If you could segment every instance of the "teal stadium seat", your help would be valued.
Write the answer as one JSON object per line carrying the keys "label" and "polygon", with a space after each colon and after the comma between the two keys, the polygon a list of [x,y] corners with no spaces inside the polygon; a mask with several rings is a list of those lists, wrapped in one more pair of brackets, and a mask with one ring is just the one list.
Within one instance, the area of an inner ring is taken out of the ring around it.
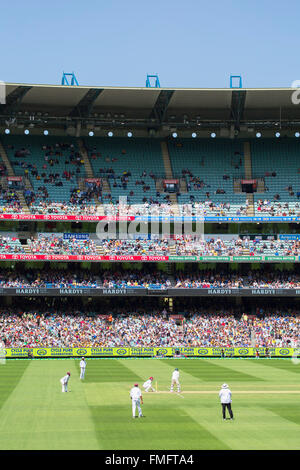
{"label": "teal stadium seat", "polygon": [[[216,204],[230,202],[231,206],[226,215],[236,215],[236,211],[242,206],[245,206],[246,198],[246,194],[238,194],[234,193],[234,178],[239,178],[244,177],[243,141],[232,141],[220,139],[203,139],[199,140],[195,139],[189,139],[179,140],[175,139],[168,142],[168,146],[174,177],[178,178],[182,176],[182,169],[188,169],[196,177],[200,178],[206,185],[200,189],[194,189],[192,184],[191,190],[185,194],[178,196],[178,204],[190,204],[190,196],[194,196],[196,202],[205,202],[206,198],[206,192],[210,193],[209,200]],[[225,194],[214,194],[218,188],[225,190]],[[216,215],[219,211],[214,210],[209,214]],[[227,175],[231,178],[224,180],[222,176]],[[185,176],[187,183],[189,182],[189,176]],[[235,164],[239,164],[239,169],[235,168]]]}
{"label": "teal stadium seat", "polygon": [[[265,185],[268,189],[265,193],[254,193],[255,209],[256,215],[271,215],[266,211],[258,212],[258,199],[270,200],[275,209],[273,215],[282,215],[283,210],[288,216],[290,211],[295,213],[292,215],[299,215],[300,211],[297,206],[300,202],[296,195],[300,190],[300,162],[300,141],[296,139],[283,138],[279,139],[260,139],[251,142],[252,171],[253,177],[264,177]],[[290,195],[289,191],[285,188],[292,186],[294,195]],[[279,194],[280,198],[278,201],[274,201],[274,195]],[[270,173],[276,172],[276,176],[266,176],[266,173]],[[283,208],[282,205],[288,203],[288,208]]]}
{"label": "teal stadium seat", "polygon": [[[16,161],[20,163],[24,162],[36,165],[39,176],[44,172],[47,176],[52,173],[59,173],[61,177],[58,179],[63,182],[63,186],[57,186],[53,183],[44,183],[44,177],[37,181],[36,177],[31,175],[30,168],[28,175],[34,190],[37,194],[39,186],[45,186],[48,192],[50,201],[57,202],[68,202],[70,198],[71,190],[78,187],[77,179],[80,177],[85,178],[85,170],[84,165],[79,166],[71,163],[67,164],[65,162],[68,158],[70,154],[70,149],[59,150],[63,155],[59,157],[52,156],[58,159],[59,163],[51,166],[47,163],[47,169],[43,169],[43,165],[46,163],[44,158],[47,151],[42,150],[43,145],[53,145],[55,153],[55,144],[62,143],[73,144],[75,153],[79,151],[75,139],[71,137],[46,136],[20,136],[3,136],[2,141],[7,154],[11,162],[16,175],[24,176],[25,169],[18,165],[13,165]],[[15,157],[15,151],[25,148],[30,151],[30,155],[22,157]],[[65,170],[68,171],[74,171],[75,175],[71,180],[67,180],[61,176]],[[79,173],[76,173],[76,168],[79,168]],[[35,202],[38,203],[40,199],[37,198]]]}
{"label": "teal stadium seat", "polygon": [[[160,141],[141,138],[93,138],[85,141],[89,148],[89,156],[95,177],[99,177],[108,178],[110,184],[112,200],[114,204],[118,203],[120,196],[127,196],[129,204],[142,204],[145,197],[149,200],[151,197],[159,202],[166,202],[163,197],[167,195],[162,192],[160,197],[156,198],[156,193],[155,180],[148,175],[152,172],[157,178],[165,178],[165,173],[161,150]],[[118,187],[113,187],[114,179],[109,177],[109,173],[100,173],[100,169],[109,169],[110,167],[114,170]],[[121,184],[120,178],[124,172],[130,172],[127,188],[119,187]],[[137,180],[145,182],[145,185],[150,187],[150,190],[144,192],[142,184],[136,185]],[[101,156],[96,159],[90,158],[93,152],[100,152]],[[109,202],[105,198],[106,193],[104,191],[104,204]],[[142,177],[143,170],[146,172],[146,176]],[[134,196],[128,196],[133,190]],[[108,157],[110,161],[105,161]],[[121,153],[124,149],[125,154]],[[111,161],[116,158],[116,161]]]}

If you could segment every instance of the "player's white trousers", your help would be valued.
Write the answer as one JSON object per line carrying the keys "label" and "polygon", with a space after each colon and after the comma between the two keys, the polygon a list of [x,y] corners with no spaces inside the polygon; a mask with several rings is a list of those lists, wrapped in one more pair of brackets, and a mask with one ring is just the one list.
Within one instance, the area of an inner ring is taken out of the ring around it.
{"label": "player's white trousers", "polygon": [[138,413],[139,417],[142,416],[142,410],[141,408],[140,399],[136,400],[132,399],[132,413],[134,418],[136,413],[136,408],[138,408]]}
{"label": "player's white trousers", "polygon": [[178,380],[174,379],[171,382],[171,389],[169,390],[173,391],[175,383],[177,386],[177,391],[179,392],[181,391],[180,386],[180,384]]}
{"label": "player's white trousers", "polygon": [[150,385],[149,387],[145,388],[145,391],[148,392],[151,390],[154,392],[155,392],[155,389]]}
{"label": "player's white trousers", "polygon": [[84,379],[85,373],[85,368],[81,368],[80,371],[81,371],[80,374],[80,379]]}
{"label": "player's white trousers", "polygon": [[62,392],[67,392],[68,391],[67,388],[67,384],[62,384]]}

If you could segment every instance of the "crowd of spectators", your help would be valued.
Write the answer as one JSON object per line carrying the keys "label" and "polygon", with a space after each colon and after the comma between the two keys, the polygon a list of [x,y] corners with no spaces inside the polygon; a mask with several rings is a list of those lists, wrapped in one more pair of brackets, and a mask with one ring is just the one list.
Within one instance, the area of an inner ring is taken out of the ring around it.
{"label": "crowd of spectators", "polygon": [[190,312],[179,322],[164,312],[153,312],[146,314],[120,312],[116,314],[109,312],[105,315],[101,314],[86,315],[82,312],[78,311],[71,313],[50,310],[45,312],[38,312],[34,310],[24,310],[16,312],[2,309],[0,313],[0,336],[6,348],[15,347],[156,347],[160,346],[171,347],[298,347],[300,328],[299,312],[277,311],[257,316],[249,315],[244,313],[236,317],[231,310],[220,309],[216,310],[200,309]]}
{"label": "crowd of spectators", "polygon": [[37,287],[52,288],[71,288],[83,287],[94,288],[99,287],[100,284],[98,276],[93,275],[90,271],[88,272],[81,269],[64,271],[65,270],[57,270],[53,269],[49,270],[44,269],[40,270],[26,269],[26,271],[21,272],[6,270],[0,270],[0,286],[8,288],[33,288]]}
{"label": "crowd of spectators", "polygon": [[159,288],[159,289],[176,288],[182,289],[197,288],[249,288],[262,289],[266,288],[283,289],[293,289],[300,288],[300,275],[289,271],[275,271],[271,272],[251,271],[245,274],[221,271],[196,271],[191,273],[178,271],[173,274],[169,274],[157,271],[150,272],[146,270],[107,270],[101,271],[96,274],[83,270],[57,270],[53,269],[49,270],[27,270],[23,272],[0,270],[0,287],[16,287],[23,288],[28,287],[69,288],[82,287],[95,288],[99,287],[108,288],[123,288],[140,287],[152,289]]}
{"label": "crowd of spectators", "polygon": [[300,256],[300,240],[282,239],[271,239],[263,240],[259,237],[252,239],[248,237],[240,238],[234,237],[230,239],[217,236],[212,236],[205,239],[191,235],[179,236],[175,238],[154,238],[150,240],[145,238],[129,239],[118,238],[114,239],[79,239],[74,236],[66,240],[61,235],[53,233],[46,234],[44,233],[27,239],[27,245],[22,245],[17,237],[4,236],[0,237],[0,251],[7,253],[50,254],[83,255],[97,255],[97,254],[122,256],[152,256],[183,256],[242,256]]}
{"label": "crowd of spectators", "polygon": [[[275,216],[280,217],[288,217],[292,216],[299,217],[300,215],[300,206],[299,202],[278,202],[280,199],[279,195],[274,195],[274,201],[270,201],[269,199],[260,199],[256,202],[255,207],[255,215],[259,216],[262,215],[266,215],[271,217]],[[300,192],[296,194],[299,199],[300,196]]]}
{"label": "crowd of spectators", "polygon": [[[73,143],[60,141],[52,145],[41,145],[39,149],[42,165],[37,163],[37,150],[30,146],[17,148],[12,145],[7,146],[13,156],[11,163],[18,171],[35,183],[34,188],[24,190],[24,196],[32,214],[68,214],[85,215],[96,214],[97,210],[95,204],[102,203],[108,207],[103,207],[104,213],[108,215],[119,215],[118,201],[108,190],[104,191],[101,184],[91,183],[83,190],[78,189],[79,185],[78,178],[81,173],[81,168],[84,164],[84,160],[81,154]],[[190,203],[179,204],[179,214],[183,216],[247,216],[249,212],[249,202],[236,204],[231,201],[227,190],[223,186],[220,178],[213,184],[208,184],[205,178],[205,170],[202,175],[194,174],[189,168],[183,168],[180,177],[186,180],[186,196]],[[142,187],[144,194],[140,204],[131,204],[132,197],[136,194],[132,188],[128,192],[128,215],[178,215],[178,209],[174,209],[170,203],[170,198],[168,192],[152,191],[146,178],[156,181],[157,177],[153,171],[143,171],[133,180],[136,187]],[[255,204],[255,215],[282,216],[300,216],[300,207],[297,201],[300,197],[300,192],[289,183],[283,191],[267,199],[259,199]],[[104,164],[95,175],[96,179],[105,178],[115,195],[116,189],[127,190],[134,172],[129,168],[121,172],[114,169],[112,163],[119,159],[108,155],[104,156],[95,148],[88,153],[91,160],[101,159]],[[56,201],[55,197],[49,198],[49,188],[66,186],[65,182],[72,182],[69,199],[62,202]],[[16,199],[0,204],[0,213],[23,213],[22,207]],[[231,166],[239,170],[242,165],[242,158],[237,154],[238,159],[231,161]],[[3,162],[0,166],[0,176],[5,176],[8,172]],[[219,174],[224,182],[233,178],[231,174]],[[278,176],[275,171],[265,172],[264,178]],[[286,195],[296,200],[291,202],[280,201]],[[224,195],[223,201],[216,201],[215,195]],[[179,203],[183,194],[177,193]],[[199,162],[204,166],[204,156]],[[36,190],[36,182],[41,183]],[[126,150],[122,149],[122,154],[126,154]],[[266,185],[264,191],[270,191]]]}
{"label": "crowd of spectators", "polygon": [[79,203],[74,204],[69,202],[52,202],[48,200],[44,201],[40,201],[36,203],[32,203],[30,206],[30,210],[32,214],[52,214],[75,215],[97,215],[97,206],[91,203],[83,203],[77,204]]}
{"label": "crowd of spectators", "polygon": [[[23,171],[23,175],[31,180],[41,182],[40,186],[24,190],[25,200],[32,214],[50,214],[54,213],[63,214],[92,214],[96,212],[94,204],[95,199],[101,201],[102,192],[100,186],[92,183],[87,183],[83,189],[79,189],[77,179],[80,175],[80,167],[84,165],[84,161],[81,155],[72,143],[59,142],[53,145],[43,145],[41,148],[41,157],[44,161],[42,168],[36,164],[35,158],[31,162],[31,150],[28,148],[22,148],[15,150],[12,145],[8,146],[9,149],[14,150],[14,159],[12,165],[19,168]],[[64,181],[73,183],[70,194],[69,200],[61,202],[49,199],[49,188],[55,186],[64,186]]]}
{"label": "crowd of spectators", "polygon": [[145,239],[135,240],[127,240],[117,239],[103,240],[99,243],[103,246],[104,251],[112,255],[162,255],[209,256],[241,256],[245,255],[250,256],[263,255],[286,256],[296,256],[300,254],[300,241],[296,240],[262,240],[258,237],[252,240],[246,237],[244,239],[240,238],[224,239],[220,237],[212,237],[205,240],[194,236],[187,235],[174,239],[158,239],[149,240]]}
{"label": "crowd of spectators", "polygon": [[209,199],[203,202],[196,200],[194,196],[190,196],[190,203],[187,203],[179,205],[179,210],[181,215],[187,217],[191,216],[206,217],[213,216],[222,217],[226,217],[230,215],[241,216],[247,216],[248,211],[249,207],[249,202],[247,198],[244,205],[233,204],[228,201],[220,202],[214,202]]}
{"label": "crowd of spectators", "polygon": [[25,253],[24,247],[16,237],[4,236],[0,236],[0,253],[6,253],[4,254],[11,253]]}
{"label": "crowd of spectators", "polygon": [[14,213],[23,213],[23,209],[21,204],[17,193],[16,190],[8,188],[7,189],[3,188],[0,184],[0,213],[9,213],[7,214]]}
{"label": "crowd of spectators", "polygon": [[94,241],[89,239],[81,239],[73,238],[65,239],[54,234],[44,235],[46,234],[41,234],[36,238],[31,238],[27,240],[27,244],[31,254],[54,254],[77,255],[97,254],[96,246]]}

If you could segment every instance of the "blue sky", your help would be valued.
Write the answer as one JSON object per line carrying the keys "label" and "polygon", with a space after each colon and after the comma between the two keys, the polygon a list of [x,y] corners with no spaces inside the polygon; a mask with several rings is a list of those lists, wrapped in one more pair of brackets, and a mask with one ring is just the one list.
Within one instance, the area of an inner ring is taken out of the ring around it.
{"label": "blue sky", "polygon": [[0,20],[0,40],[3,48],[0,57],[0,79],[8,82],[60,84],[62,72],[75,72],[80,85],[117,86],[145,86],[146,73],[158,73],[162,87],[229,87],[230,74],[242,75],[243,87],[290,87],[293,80],[300,80],[300,62],[298,58],[300,2],[289,0],[284,2],[265,0],[232,0],[207,2],[202,0],[113,0],[57,1],[15,0],[10,2],[2,2]]}

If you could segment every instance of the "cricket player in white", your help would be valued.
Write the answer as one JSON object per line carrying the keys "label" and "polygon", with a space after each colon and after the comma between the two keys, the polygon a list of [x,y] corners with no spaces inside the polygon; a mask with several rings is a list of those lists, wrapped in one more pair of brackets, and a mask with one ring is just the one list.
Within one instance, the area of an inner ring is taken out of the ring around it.
{"label": "cricket player in white", "polygon": [[153,377],[150,377],[143,385],[143,387],[147,393],[148,392],[151,390],[154,392],[155,392],[155,390],[152,386]]}
{"label": "cricket player in white", "polygon": [[71,374],[69,373],[71,372],[67,372],[66,376],[64,376],[64,377],[60,379],[61,385],[62,383],[62,392],[68,392],[68,382]]}
{"label": "cricket player in white", "polygon": [[83,356],[80,362],[80,379],[84,379],[86,367],[86,362],[84,357]]}
{"label": "cricket player in white", "polygon": [[179,394],[181,390],[179,380],[179,376],[180,376],[178,368],[177,368],[173,371],[172,376],[171,383],[171,387],[170,391],[173,392],[174,386],[175,383],[177,386],[177,391]]}
{"label": "cricket player in white", "polygon": [[130,395],[132,402],[132,412],[133,418],[135,418],[136,410],[137,407],[138,409],[138,414],[139,418],[142,417],[143,417],[141,406],[143,403],[142,393],[139,387],[138,388],[138,384],[135,384],[133,388],[130,391]]}
{"label": "cricket player in white", "polygon": [[221,402],[222,408],[222,412],[223,420],[226,420],[226,409],[227,407],[230,417],[230,419],[233,420],[233,415],[231,407],[232,400],[232,396],[231,391],[228,386],[227,384],[223,384],[221,389],[219,393],[219,397]]}

